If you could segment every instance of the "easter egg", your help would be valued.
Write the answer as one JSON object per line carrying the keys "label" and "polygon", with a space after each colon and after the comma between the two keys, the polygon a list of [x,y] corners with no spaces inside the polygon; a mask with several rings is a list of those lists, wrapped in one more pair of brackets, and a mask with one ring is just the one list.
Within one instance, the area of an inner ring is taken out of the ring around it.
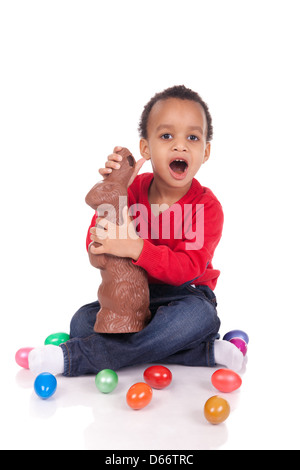
{"label": "easter egg", "polygon": [[233,330],[224,335],[223,340],[228,341],[229,341],[233,338],[240,338],[244,340],[248,345],[249,341],[249,336],[244,331],[240,330]]}
{"label": "easter egg", "polygon": [[218,396],[212,396],[206,403],[204,407],[204,415],[208,422],[215,425],[219,424],[225,421],[229,417],[230,413],[230,407],[228,402],[224,399]]}
{"label": "easter egg", "polygon": [[234,391],[240,388],[242,384],[242,380],[238,374],[231,370],[227,369],[219,369],[212,375],[211,380],[212,384],[215,388],[221,392],[225,393],[229,393]]}
{"label": "easter egg", "polygon": [[45,345],[51,345],[58,346],[63,343],[64,343],[70,339],[70,336],[66,333],[60,332],[49,335],[44,342]]}
{"label": "easter egg", "polygon": [[15,355],[15,360],[17,364],[21,367],[25,369],[29,369],[28,358],[29,353],[35,348],[31,348],[25,347],[27,348],[22,348],[17,351]]}
{"label": "easter egg", "polygon": [[114,371],[110,369],[102,369],[97,375],[95,379],[95,382],[96,386],[100,392],[105,393],[109,393],[111,392],[117,387],[118,383],[118,376],[115,371]]}
{"label": "easter egg", "polygon": [[163,366],[159,365],[155,365],[148,368],[144,371],[144,378],[145,382],[153,388],[158,389],[163,389],[167,387],[171,383],[172,379],[172,375],[171,371],[167,368]]}
{"label": "easter egg", "polygon": [[233,344],[242,352],[244,356],[246,356],[248,348],[247,344],[243,339],[239,338],[232,338],[229,342]]}
{"label": "easter egg", "polygon": [[36,378],[34,384],[34,389],[37,395],[41,398],[45,400],[49,398],[55,393],[57,386],[57,381],[55,377],[51,374],[47,372],[46,372],[39,374]]}
{"label": "easter egg", "polygon": [[127,403],[132,409],[137,410],[141,409],[148,405],[151,402],[153,393],[152,388],[146,383],[141,382],[135,384],[131,386],[127,393],[126,399]]}

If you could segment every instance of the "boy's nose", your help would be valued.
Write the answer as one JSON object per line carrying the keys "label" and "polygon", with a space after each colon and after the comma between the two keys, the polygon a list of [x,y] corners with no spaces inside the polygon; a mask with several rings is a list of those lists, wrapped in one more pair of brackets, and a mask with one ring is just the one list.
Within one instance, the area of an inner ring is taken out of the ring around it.
{"label": "boy's nose", "polygon": [[180,151],[178,152],[186,151],[187,149],[185,142],[176,141],[178,142],[173,142],[172,150],[173,149],[175,151]]}

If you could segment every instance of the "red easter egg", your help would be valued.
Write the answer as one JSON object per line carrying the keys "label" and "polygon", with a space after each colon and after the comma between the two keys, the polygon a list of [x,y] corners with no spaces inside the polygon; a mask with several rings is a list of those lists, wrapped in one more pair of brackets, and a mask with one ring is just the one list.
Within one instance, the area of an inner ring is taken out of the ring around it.
{"label": "red easter egg", "polygon": [[150,367],[145,370],[144,374],[144,378],[145,382],[153,388],[158,389],[163,389],[167,387],[171,383],[172,379],[172,375],[171,371],[167,368],[163,366],[159,365],[155,365]]}
{"label": "red easter egg", "polygon": [[242,380],[240,376],[232,370],[226,369],[220,369],[215,372],[211,377],[211,381],[214,387],[221,392],[228,393],[232,392],[240,388],[242,384]]}

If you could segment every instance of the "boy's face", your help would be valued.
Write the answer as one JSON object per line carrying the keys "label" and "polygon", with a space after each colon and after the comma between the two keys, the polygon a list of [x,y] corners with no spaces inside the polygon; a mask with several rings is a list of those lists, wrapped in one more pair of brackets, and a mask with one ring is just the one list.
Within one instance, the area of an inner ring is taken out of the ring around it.
{"label": "boy's face", "polygon": [[210,143],[206,141],[206,132],[207,126],[205,114],[203,109],[199,103],[193,101],[174,98],[158,101],[153,107],[150,113],[148,123],[148,139],[141,139],[140,144],[141,155],[147,159],[151,159],[154,176],[166,185],[175,188],[182,188],[189,185],[203,163],[208,160],[210,153]]}

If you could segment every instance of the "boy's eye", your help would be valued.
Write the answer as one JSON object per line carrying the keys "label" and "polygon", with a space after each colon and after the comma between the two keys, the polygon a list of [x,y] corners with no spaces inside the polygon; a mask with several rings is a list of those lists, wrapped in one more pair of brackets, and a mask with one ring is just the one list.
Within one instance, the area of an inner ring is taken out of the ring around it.
{"label": "boy's eye", "polygon": [[195,141],[200,139],[198,137],[194,135],[191,135],[187,138],[190,140]]}
{"label": "boy's eye", "polygon": [[172,137],[171,134],[167,133],[164,134],[160,137],[165,140],[168,140]]}

